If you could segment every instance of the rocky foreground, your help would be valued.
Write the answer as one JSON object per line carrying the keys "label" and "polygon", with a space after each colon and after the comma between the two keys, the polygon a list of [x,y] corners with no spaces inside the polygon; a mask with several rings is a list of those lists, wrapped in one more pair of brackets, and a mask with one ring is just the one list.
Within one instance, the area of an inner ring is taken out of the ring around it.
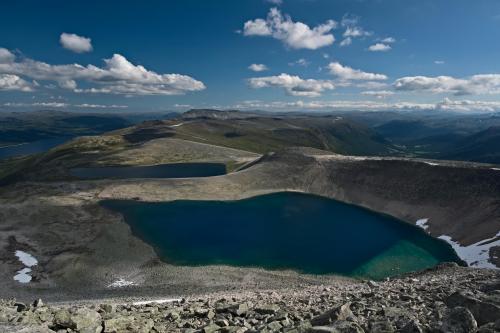
{"label": "rocky foreground", "polygon": [[495,270],[481,270],[459,267],[453,264],[446,264],[432,270],[380,282],[366,281],[340,281],[336,284],[312,286],[290,290],[285,290],[220,293],[193,297],[162,303],[125,304],[117,301],[64,304],[44,304],[42,300],[37,300],[30,305],[12,300],[3,300],[0,304],[0,332],[79,332],[83,333],[140,332],[291,332],[464,332],[500,332],[500,272]]}

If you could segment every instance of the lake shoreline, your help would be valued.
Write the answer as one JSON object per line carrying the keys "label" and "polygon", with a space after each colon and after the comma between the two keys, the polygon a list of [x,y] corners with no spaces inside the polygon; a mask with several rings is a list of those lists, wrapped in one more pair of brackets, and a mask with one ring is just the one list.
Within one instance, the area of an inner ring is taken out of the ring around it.
{"label": "lake shoreline", "polygon": [[150,203],[146,202],[111,200],[101,201],[99,205],[118,213],[131,228],[133,235],[152,246],[160,259],[181,266],[196,267],[221,263],[238,267],[255,267],[271,270],[291,269],[301,274],[326,275],[332,274],[357,278],[370,278],[375,280],[432,267],[440,262],[453,261],[463,264],[450,245],[427,234],[420,228],[389,216],[321,196],[297,192],[278,191],[269,194],[238,200],[183,200]]}
{"label": "lake shoreline", "polygon": [[[160,294],[175,297],[182,295],[231,290],[253,289],[260,290],[323,284],[339,280],[338,276],[318,276],[302,275],[295,272],[278,272],[221,266],[201,267],[178,267],[161,262],[152,247],[135,237],[121,215],[101,208],[98,201],[110,199],[148,201],[153,202],[177,200],[234,200],[281,191],[295,191],[315,194],[353,204],[395,217],[414,226],[418,219],[429,218],[429,229],[425,231],[436,237],[443,234],[442,229],[463,245],[469,244],[449,228],[449,220],[458,225],[463,222],[454,218],[469,201],[449,201],[445,211],[439,201],[415,201],[415,196],[426,183],[412,184],[416,190],[367,192],[361,185],[345,186],[343,179],[352,179],[351,173],[364,176],[358,169],[366,163],[373,170],[379,164],[386,169],[385,161],[368,161],[333,155],[325,162],[303,154],[286,152],[267,157],[249,168],[222,176],[191,179],[140,179],[85,181],[25,181],[0,188],[0,204],[4,208],[0,213],[3,228],[0,252],[3,259],[0,274],[0,298],[15,297],[26,301],[38,296],[50,300],[68,300],[120,296],[137,296],[154,297]],[[24,251],[34,256],[39,262],[31,271],[32,280],[27,286],[17,283],[12,277],[24,267],[14,255],[16,250]],[[487,176],[490,184],[497,176],[488,177],[494,171],[456,168],[464,177],[470,173]],[[472,238],[470,244],[491,237],[488,231],[480,232],[477,227],[466,234]],[[133,290],[124,288],[113,289],[107,287],[121,279],[137,283]],[[482,186],[482,198],[489,198],[496,188]],[[467,210],[470,214],[464,222],[490,210]],[[421,170],[434,173],[442,169],[419,163]],[[399,201],[385,200],[384,195],[398,195]],[[497,220],[488,220],[490,228],[496,227]],[[369,181],[384,180],[374,176],[371,171]],[[383,200],[385,206],[379,206],[376,200]],[[410,162],[402,161],[399,170]],[[451,169],[442,167],[448,173]],[[373,186],[373,191],[381,188]]]}

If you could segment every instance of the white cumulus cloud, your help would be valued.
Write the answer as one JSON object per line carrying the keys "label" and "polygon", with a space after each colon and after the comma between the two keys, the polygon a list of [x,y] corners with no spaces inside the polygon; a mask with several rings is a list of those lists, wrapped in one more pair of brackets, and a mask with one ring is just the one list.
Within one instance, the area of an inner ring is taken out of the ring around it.
{"label": "white cumulus cloud", "polygon": [[270,102],[256,101],[245,101],[228,107],[226,108],[239,109],[263,109],[288,111],[292,109],[297,110],[321,110],[358,111],[396,110],[407,111],[433,110],[436,108],[436,104],[406,102],[390,103],[379,101],[363,101],[341,100],[328,101],[320,100],[304,101],[300,100],[291,102],[279,101]]}
{"label": "white cumulus cloud", "polygon": [[20,91],[29,92],[33,90],[31,84],[23,79],[16,75],[10,74],[0,74],[0,90],[13,91],[15,90]]}
{"label": "white cumulus cloud", "polygon": [[480,74],[464,78],[456,78],[449,76],[439,76],[435,77],[419,76],[404,77],[396,80],[393,85],[396,90],[405,91],[440,93],[451,93],[455,95],[492,94],[500,94],[500,74]]}
{"label": "white cumulus cloud", "polygon": [[368,47],[368,50],[374,52],[385,52],[391,50],[392,48],[391,46],[383,43],[377,43]]}
{"label": "white cumulus cloud", "polygon": [[446,98],[441,102],[436,104],[436,109],[445,111],[466,112],[495,112],[500,110],[500,102],[494,101],[483,101],[461,100],[453,100]]}
{"label": "white cumulus cloud", "polygon": [[393,37],[387,37],[380,40],[382,43],[389,44],[397,42],[395,41],[397,40]]}
{"label": "white cumulus cloud", "polygon": [[67,103],[59,102],[42,102],[26,103],[8,102],[3,104],[4,107],[16,108],[19,107],[42,107],[57,108],[61,108],[66,107],[69,105]]}
{"label": "white cumulus cloud", "polygon": [[376,80],[386,80],[387,76],[383,74],[372,73],[366,72],[346,66],[343,65],[338,62],[333,62],[328,65],[328,68],[331,74],[343,80],[365,80],[369,81]]}
{"label": "white cumulus cloud", "polygon": [[293,96],[316,97],[320,96],[322,92],[335,89],[333,82],[328,80],[303,79],[298,76],[289,75],[289,74],[282,73],[282,74],[275,76],[260,77],[247,79],[251,88],[257,89],[261,88],[278,87],[285,89],[286,93]]}
{"label": "white cumulus cloud", "polygon": [[91,39],[74,34],[66,33],[62,33],[60,36],[60,42],[63,47],[67,49],[76,53],[83,53],[92,51],[93,48],[91,43]]}
{"label": "white cumulus cloud", "polygon": [[8,50],[4,48],[0,48],[0,63],[9,63],[14,61],[15,59],[15,55],[11,52]]}
{"label": "white cumulus cloud", "polygon": [[219,105],[213,106],[214,108],[237,109],[256,109],[281,111],[300,110],[319,110],[326,111],[330,110],[349,111],[385,111],[389,110],[408,111],[440,111],[470,113],[481,113],[496,112],[500,111],[500,102],[490,101],[453,100],[447,98],[442,101],[437,103],[407,102],[397,102],[391,103],[380,100],[375,101],[353,100],[311,100],[305,101],[301,100],[295,101],[264,101],[256,100],[244,101],[231,105]]}
{"label": "white cumulus cloud", "polygon": [[310,62],[307,60],[303,58],[301,58],[293,62],[289,62],[288,65],[291,66],[299,66],[306,67],[310,65]]}
{"label": "white cumulus cloud", "polygon": [[81,108],[100,109],[121,109],[128,108],[128,106],[126,105],[119,105],[113,104],[109,105],[101,104],[92,104],[82,103],[84,104],[79,104],[73,105],[74,107]]}
{"label": "white cumulus cloud", "polygon": [[456,79],[452,77],[448,76],[439,76],[435,77],[419,76],[411,76],[409,77],[403,77],[396,80],[393,85],[396,90],[407,91],[429,91],[435,93],[445,93],[450,92],[457,93],[466,90],[467,80]]}
{"label": "white cumulus cloud", "polygon": [[390,86],[389,84],[385,82],[375,81],[363,81],[355,84],[356,87],[369,90],[381,90],[390,88]]}
{"label": "white cumulus cloud", "polygon": [[244,27],[243,34],[247,36],[270,36],[272,35],[272,31],[270,27],[268,25],[267,21],[263,19],[254,19],[256,20],[252,20],[245,22]]}
{"label": "white cumulus cloud", "polygon": [[357,37],[369,36],[373,33],[364,30],[360,27],[354,26],[350,26],[352,27],[347,27],[344,33],[343,32],[343,37],[352,37],[356,38]]}
{"label": "white cumulus cloud", "polygon": [[281,41],[287,46],[294,49],[316,49],[333,44],[335,38],[331,32],[337,25],[336,21],[330,20],[311,29],[307,24],[292,21],[291,17],[287,15],[283,15],[278,8],[272,8],[265,20],[258,18],[254,20],[250,20],[244,23],[243,32],[244,36],[269,36]]}
{"label": "white cumulus cloud", "polygon": [[361,92],[362,95],[374,97],[378,99],[383,99],[391,96],[395,94],[394,93],[393,91],[385,90],[381,90],[377,91],[365,91]]}
{"label": "white cumulus cloud", "polygon": [[440,111],[470,113],[481,113],[496,112],[500,111],[500,102],[490,101],[454,100],[446,98],[442,101],[437,103],[399,102],[391,103],[383,101],[366,101],[338,100],[330,101],[326,100],[294,101],[290,102],[280,101],[269,102],[259,101],[244,101],[231,106],[227,106],[227,108],[238,109],[256,109],[279,110],[288,111],[292,109],[297,110],[330,110],[353,111],[384,111],[388,110],[409,111]]}
{"label": "white cumulus cloud", "polygon": [[350,37],[348,37],[344,39],[340,42],[339,46],[340,45],[342,47],[348,46],[352,44],[352,38]]}
{"label": "white cumulus cloud", "polygon": [[[135,65],[119,54],[115,54],[109,59],[104,59],[105,67],[99,67],[92,65],[83,66],[79,64],[53,65],[47,63],[29,59],[4,63],[0,63],[0,74],[8,74],[43,81],[54,81],[61,87],[79,92],[136,95],[177,95],[205,89],[204,83],[189,76],[178,74],[159,74],[140,65]],[[84,81],[94,86],[83,89],[77,89],[77,81]]]}
{"label": "white cumulus cloud", "polygon": [[339,46],[347,46],[351,44],[353,38],[360,38],[370,36],[374,33],[364,30],[359,24],[359,17],[347,14],[341,19],[341,26],[345,28],[343,35],[344,39]]}
{"label": "white cumulus cloud", "polygon": [[41,107],[54,108],[65,108],[74,107],[78,108],[99,109],[124,109],[129,107],[127,105],[105,104],[86,104],[88,103],[80,104],[71,104],[63,102],[39,102],[27,103],[11,102],[7,102],[1,106],[12,108],[22,108],[20,107],[26,108],[33,107],[37,108]]}
{"label": "white cumulus cloud", "polygon": [[77,88],[77,84],[76,81],[69,79],[67,80],[63,80],[59,82],[59,86],[62,88],[66,89],[73,90]]}
{"label": "white cumulus cloud", "polygon": [[264,64],[252,64],[247,68],[255,72],[260,72],[268,70],[268,67]]}

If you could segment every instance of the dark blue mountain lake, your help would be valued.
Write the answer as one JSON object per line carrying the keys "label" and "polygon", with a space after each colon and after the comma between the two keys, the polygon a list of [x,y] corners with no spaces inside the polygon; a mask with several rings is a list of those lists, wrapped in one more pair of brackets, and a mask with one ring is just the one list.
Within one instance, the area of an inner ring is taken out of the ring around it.
{"label": "dark blue mountain lake", "polygon": [[462,263],[448,243],[428,236],[422,229],[388,216],[326,198],[298,193],[282,192],[235,201],[178,201],[154,203],[114,200],[102,201],[103,206],[123,214],[134,234],[154,247],[158,255],[166,262],[178,265],[198,265],[221,264],[240,266],[262,267],[269,269],[291,269],[306,273],[321,274],[335,273],[348,276],[377,279],[432,267],[441,262],[451,261]]}
{"label": "dark blue mountain lake", "polygon": [[72,138],[66,137],[60,137],[56,138],[45,139],[27,143],[24,143],[2,147],[0,147],[0,159],[3,159],[20,156],[27,155],[44,152],[56,146],[65,143]]}
{"label": "dark blue mountain lake", "polygon": [[225,164],[219,163],[174,163],[172,164],[167,164],[148,166],[138,166],[100,167],[76,168],[70,170],[71,175],[81,179],[90,179],[113,178],[117,179],[132,178],[176,178],[199,177],[205,177],[222,175],[226,174],[226,168]]}

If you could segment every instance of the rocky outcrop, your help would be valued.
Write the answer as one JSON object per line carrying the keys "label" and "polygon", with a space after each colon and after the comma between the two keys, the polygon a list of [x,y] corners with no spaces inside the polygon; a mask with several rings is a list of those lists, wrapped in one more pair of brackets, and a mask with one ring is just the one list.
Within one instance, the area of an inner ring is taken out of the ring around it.
{"label": "rocky outcrop", "polygon": [[147,333],[182,332],[219,333],[245,332],[336,333],[390,332],[413,333],[427,332],[444,333],[479,333],[500,332],[500,272],[492,270],[481,270],[458,267],[451,264],[419,274],[377,282],[368,281],[360,282],[354,281],[336,285],[322,285],[274,291],[221,293],[196,296],[164,303],[123,304],[118,302],[74,304],[44,304],[38,301],[30,305],[10,300],[0,302],[0,328],[2,332],[65,332],[110,333],[134,332]]}

